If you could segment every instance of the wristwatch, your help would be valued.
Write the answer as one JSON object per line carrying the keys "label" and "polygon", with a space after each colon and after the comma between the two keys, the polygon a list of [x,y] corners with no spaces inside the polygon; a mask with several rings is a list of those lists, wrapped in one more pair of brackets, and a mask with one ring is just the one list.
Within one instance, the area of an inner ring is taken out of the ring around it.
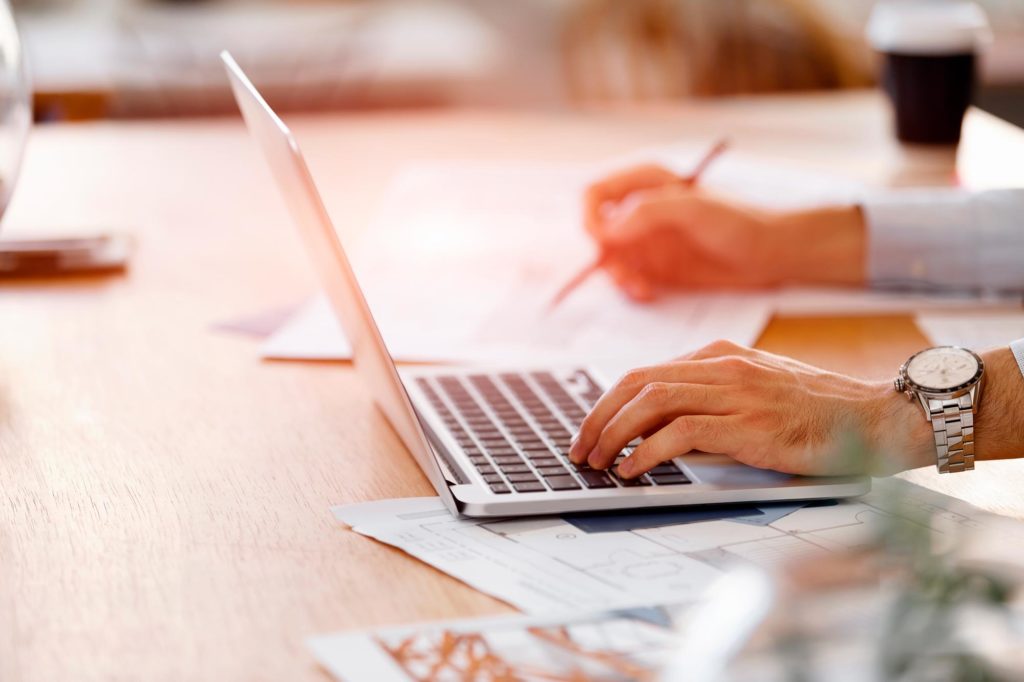
{"label": "wristwatch", "polygon": [[962,472],[974,469],[974,418],[979,408],[985,370],[983,360],[971,350],[954,346],[940,346],[926,349],[914,354],[901,366],[895,382],[896,391],[905,393],[911,401],[916,398],[920,403],[928,420],[932,423],[937,454],[937,468],[940,473]]}

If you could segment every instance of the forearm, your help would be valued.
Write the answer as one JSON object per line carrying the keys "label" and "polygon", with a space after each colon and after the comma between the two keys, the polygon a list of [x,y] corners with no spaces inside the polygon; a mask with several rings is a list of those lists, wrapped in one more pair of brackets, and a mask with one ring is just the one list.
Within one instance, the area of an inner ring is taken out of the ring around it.
{"label": "forearm", "polygon": [[775,236],[776,249],[771,258],[778,268],[775,278],[779,284],[817,284],[859,286],[866,282],[865,265],[867,242],[865,221],[860,206],[846,205],[777,213],[767,217],[768,228]]}

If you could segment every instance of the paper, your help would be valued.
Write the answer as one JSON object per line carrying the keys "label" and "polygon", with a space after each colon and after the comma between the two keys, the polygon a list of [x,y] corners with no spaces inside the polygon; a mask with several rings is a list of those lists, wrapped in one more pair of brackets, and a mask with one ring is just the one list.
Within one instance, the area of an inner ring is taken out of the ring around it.
{"label": "paper", "polygon": [[232,333],[255,338],[266,338],[272,335],[293,317],[296,312],[296,305],[286,307],[264,310],[260,312],[219,321],[212,324],[211,328],[217,331]]}
{"label": "paper", "polygon": [[[550,318],[562,320],[557,327],[542,323],[531,332],[518,333],[519,341],[512,340],[517,334],[513,319],[492,319],[460,340],[454,338],[459,330],[438,330],[437,335],[415,334],[413,329],[381,325],[386,344],[397,361],[418,362],[440,361],[537,365],[598,365],[616,374],[636,366],[667,360],[720,339],[751,346],[769,320],[769,312],[762,304],[731,295],[706,294],[699,297],[686,297],[625,313],[629,305],[620,300],[599,319],[588,317],[579,310],[583,303],[566,303],[563,310],[557,310]],[[350,346],[325,296],[319,295],[307,303],[263,344],[262,355],[269,359],[342,360],[351,358]]]}
{"label": "paper", "polygon": [[[871,540],[877,523],[893,512],[902,515],[928,514],[935,534],[942,535],[959,526],[978,527],[985,513],[963,502],[896,479],[876,480],[874,490],[864,497],[831,505],[804,507],[762,525],[726,519],[617,532],[587,533],[559,517],[538,517],[506,520],[454,519],[436,498],[388,500],[335,508],[336,517],[357,532],[396,547],[479,590],[529,613],[618,608],[656,603],[687,603],[697,598],[724,569],[741,561],[769,568],[820,552],[860,547]],[[1018,523],[1018,539],[1024,539]]]}
{"label": "paper", "polygon": [[923,333],[936,345],[956,345],[978,351],[995,346],[1006,346],[1013,341],[1024,337],[1024,311],[949,314],[931,313],[916,316],[916,323]]}
{"label": "paper", "polygon": [[310,638],[308,642],[318,661],[339,680],[372,680],[376,682],[420,682],[473,680],[601,680],[609,682],[654,678],[678,643],[679,614],[666,606],[637,609],[574,614],[556,617],[519,616],[463,620],[385,628],[370,631],[332,634]]}
{"label": "paper", "polygon": [[343,360],[351,358],[351,348],[325,295],[318,295],[303,305],[289,317],[287,321],[271,334],[262,347],[262,356],[269,359],[336,360]]}

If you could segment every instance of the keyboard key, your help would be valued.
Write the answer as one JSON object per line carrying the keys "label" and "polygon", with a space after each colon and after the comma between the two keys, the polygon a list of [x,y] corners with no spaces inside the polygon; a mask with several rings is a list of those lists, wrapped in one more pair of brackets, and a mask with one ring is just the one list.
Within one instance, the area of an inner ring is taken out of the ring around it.
{"label": "keyboard key", "polygon": [[493,457],[493,461],[500,466],[508,464],[523,464],[524,460],[520,456],[513,454],[508,455],[499,455]]}
{"label": "keyboard key", "polygon": [[493,483],[489,484],[490,489],[493,493],[500,494],[505,494],[511,491],[505,483],[500,482],[498,483]]}
{"label": "keyboard key", "polygon": [[493,456],[516,456],[518,459],[518,453],[516,449],[510,445],[507,444],[499,447],[490,447],[486,449],[488,453]]}
{"label": "keyboard key", "polygon": [[528,492],[541,492],[546,490],[544,484],[535,480],[531,482],[516,482],[512,484],[516,491],[521,493]]}
{"label": "keyboard key", "polygon": [[614,478],[624,487],[632,487],[651,486],[652,484],[650,480],[645,476],[638,477],[633,479],[625,479],[613,474]]}
{"label": "keyboard key", "polygon": [[561,475],[557,476],[545,477],[545,482],[554,490],[565,490],[580,489],[581,487],[579,483],[570,475]]}
{"label": "keyboard key", "polygon": [[537,469],[540,474],[545,477],[559,475],[564,475],[569,473],[565,467],[559,465],[557,466],[544,466]]}
{"label": "keyboard key", "polygon": [[508,480],[514,483],[521,482],[537,481],[538,479],[532,473],[528,472],[522,472],[518,473],[511,473],[507,474]]}
{"label": "keyboard key", "polygon": [[548,453],[528,453],[528,457],[533,464],[538,467],[551,466],[557,466],[561,464],[559,460]]}
{"label": "keyboard key", "polygon": [[530,468],[524,464],[499,464],[499,469],[506,474],[521,473],[525,473],[532,472]]}
{"label": "keyboard key", "polygon": [[679,469],[674,463],[666,462],[653,467],[649,472],[653,474],[679,473]]}
{"label": "keyboard key", "polygon": [[485,456],[481,455],[474,455],[469,457],[470,462],[475,465],[485,465],[489,463],[489,460]]}
{"label": "keyboard key", "polygon": [[586,486],[591,489],[600,488],[613,488],[617,486],[614,482],[605,472],[592,469],[579,470],[579,474]]}
{"label": "keyboard key", "polygon": [[503,478],[498,474],[496,473],[484,474],[483,477],[484,481],[488,483],[498,483],[503,481]]}
{"label": "keyboard key", "polygon": [[680,472],[675,473],[653,474],[650,476],[657,485],[670,485],[687,484],[691,482],[685,475]]}
{"label": "keyboard key", "polygon": [[491,465],[487,464],[477,465],[476,468],[480,474],[485,475],[496,473],[496,471]]}

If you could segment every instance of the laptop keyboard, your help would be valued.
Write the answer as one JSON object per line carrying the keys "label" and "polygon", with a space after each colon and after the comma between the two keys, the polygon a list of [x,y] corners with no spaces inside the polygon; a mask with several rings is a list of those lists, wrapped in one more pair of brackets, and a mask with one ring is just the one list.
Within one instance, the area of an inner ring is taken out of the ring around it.
{"label": "laptop keyboard", "polygon": [[[636,487],[690,484],[685,474],[672,462],[663,463],[642,476],[629,480],[618,477],[612,469],[605,471],[572,464],[567,457],[571,440],[589,409],[603,393],[600,387],[584,370],[578,370],[568,379],[574,389],[571,393],[556,376],[548,372],[482,374],[417,378],[417,384],[469,460],[493,492],[498,494]],[[617,455],[616,465],[632,453],[635,442]]]}

